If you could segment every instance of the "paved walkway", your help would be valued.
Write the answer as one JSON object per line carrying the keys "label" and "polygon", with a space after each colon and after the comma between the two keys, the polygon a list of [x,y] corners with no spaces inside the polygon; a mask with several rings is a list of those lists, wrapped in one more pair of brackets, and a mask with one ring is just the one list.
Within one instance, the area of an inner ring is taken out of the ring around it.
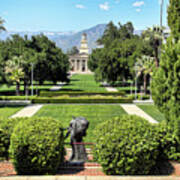
{"label": "paved walkway", "polygon": [[65,83],[60,82],[59,81],[55,87],[54,85],[51,89],[50,87],[50,91],[56,91],[60,90]]}
{"label": "paved walkway", "polygon": [[109,92],[117,92],[119,91],[115,88],[111,87],[106,87],[106,90]]}
{"label": "paved walkway", "polygon": [[152,118],[152,117],[147,114],[141,109],[135,105],[133,104],[121,104],[122,108],[129,114],[134,114],[139,116],[147,120],[151,123],[159,123],[157,121]]}
{"label": "paved walkway", "polygon": [[11,116],[11,118],[22,117],[32,117],[36,112],[40,110],[40,107],[41,109],[43,105],[30,105],[22,109],[15,114]]}

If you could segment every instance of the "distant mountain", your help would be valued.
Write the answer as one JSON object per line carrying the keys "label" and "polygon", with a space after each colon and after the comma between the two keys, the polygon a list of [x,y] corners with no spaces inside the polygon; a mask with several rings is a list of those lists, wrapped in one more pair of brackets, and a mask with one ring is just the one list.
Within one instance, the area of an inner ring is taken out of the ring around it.
{"label": "distant mountain", "polygon": [[[81,35],[86,32],[88,40],[88,45],[91,53],[92,49],[97,48],[97,44],[96,42],[103,34],[106,28],[106,24],[100,24],[91,28],[78,32],[72,32],[74,31],[66,32],[57,32],[45,31],[31,32],[27,31],[19,32],[12,31],[8,32],[1,32],[0,35],[0,39],[4,40],[14,34],[18,34],[21,36],[28,35],[28,37],[30,37],[34,35],[43,34],[47,36],[50,40],[54,41],[57,45],[59,47],[65,52],[69,49],[70,49],[74,46],[80,47]],[[140,30],[138,30],[134,33],[139,35],[143,32]]]}

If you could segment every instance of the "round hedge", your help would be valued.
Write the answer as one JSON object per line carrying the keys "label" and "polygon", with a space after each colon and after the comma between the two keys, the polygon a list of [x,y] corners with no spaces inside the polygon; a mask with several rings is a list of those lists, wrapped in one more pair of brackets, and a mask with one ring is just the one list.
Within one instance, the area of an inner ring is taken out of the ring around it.
{"label": "round hedge", "polygon": [[8,151],[10,143],[10,138],[14,128],[20,121],[28,119],[26,118],[0,118],[0,130],[1,128],[0,133],[0,160],[4,160],[4,159],[8,160],[9,159],[9,155]]}
{"label": "round hedge", "polygon": [[134,115],[124,115],[105,122],[99,125],[95,130],[96,140],[96,144],[94,150],[94,158],[100,163],[103,168],[104,172],[109,175],[146,175],[150,173],[152,167],[156,164],[156,160],[159,154],[158,148],[160,144],[157,137],[155,135],[157,131],[149,122],[142,118]]}
{"label": "round hedge", "polygon": [[64,139],[62,127],[61,123],[59,121],[49,118],[36,118],[31,118],[25,121],[20,122],[14,129],[13,133],[11,137],[10,152],[11,158],[13,159],[13,163],[17,173],[21,175],[34,175],[51,174],[55,174],[60,164],[63,162],[65,153],[64,152]]}

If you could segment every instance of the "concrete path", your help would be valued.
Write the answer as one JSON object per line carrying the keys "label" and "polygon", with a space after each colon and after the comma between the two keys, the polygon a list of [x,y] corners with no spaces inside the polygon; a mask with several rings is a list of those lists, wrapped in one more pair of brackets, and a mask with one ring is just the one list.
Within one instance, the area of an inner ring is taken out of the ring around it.
{"label": "concrete path", "polygon": [[133,104],[121,104],[121,107],[129,114],[134,114],[139,116],[147,120],[151,123],[159,123],[157,121],[152,118],[152,117],[147,114],[141,109],[135,105]]}
{"label": "concrete path", "polygon": [[15,114],[11,116],[11,118],[22,117],[32,117],[36,112],[40,110],[40,107],[41,109],[43,105],[30,105],[22,109]]}
{"label": "concrete path", "polygon": [[119,91],[115,88],[111,87],[106,87],[106,90],[109,92],[117,92]]}
{"label": "concrete path", "polygon": [[50,91],[56,91],[60,90],[65,83],[60,82],[59,81],[55,87],[54,85],[51,89],[50,87]]}

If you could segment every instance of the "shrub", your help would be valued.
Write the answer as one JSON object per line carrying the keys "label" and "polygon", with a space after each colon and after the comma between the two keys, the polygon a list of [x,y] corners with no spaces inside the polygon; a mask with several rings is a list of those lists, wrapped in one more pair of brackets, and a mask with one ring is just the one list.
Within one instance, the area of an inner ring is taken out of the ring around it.
{"label": "shrub", "polygon": [[156,160],[159,154],[158,148],[160,144],[158,141],[158,137],[154,136],[157,130],[147,121],[137,116],[133,115],[125,115],[105,122],[99,125],[96,129],[94,133],[96,134],[96,144],[94,150],[94,157],[102,166],[105,173],[109,175],[144,175],[149,174],[152,167],[156,164]]}
{"label": "shrub", "polygon": [[10,118],[4,119],[6,118],[0,118],[0,130],[1,128],[0,135],[0,159],[2,160],[6,159],[7,160],[9,159],[9,155],[8,151],[10,143],[10,138],[14,128],[16,124],[21,121],[27,119],[25,118],[13,118],[15,119]]}
{"label": "shrub", "polygon": [[160,144],[159,150],[160,154],[159,159],[168,160],[174,160],[180,162],[180,119],[178,122],[177,120],[175,124],[173,124],[173,125],[165,121],[163,121],[157,126],[156,127],[157,132],[156,136],[158,137]]}
{"label": "shrub", "polygon": [[48,91],[41,91],[39,95],[41,97],[52,97],[59,96],[68,95],[73,97],[82,96],[93,96],[97,95],[106,96],[125,96],[126,93],[124,91],[114,92],[82,92],[74,91],[76,92],[68,91],[58,91],[54,92]]}
{"label": "shrub", "polygon": [[33,175],[48,174],[55,174],[60,164],[64,159],[64,140],[62,126],[59,121],[49,118],[31,118],[23,122],[20,122],[15,128],[11,137],[10,152],[11,158],[12,156],[14,166],[18,174],[24,175],[28,175],[33,174]]}
{"label": "shrub", "polygon": [[132,99],[131,98],[121,97],[108,97],[110,96],[102,97],[93,96],[91,97],[86,96],[84,97],[74,97],[72,98],[68,97],[64,97],[60,96],[62,97],[46,98],[41,97],[37,98],[34,98],[32,101],[32,103],[132,103]]}

